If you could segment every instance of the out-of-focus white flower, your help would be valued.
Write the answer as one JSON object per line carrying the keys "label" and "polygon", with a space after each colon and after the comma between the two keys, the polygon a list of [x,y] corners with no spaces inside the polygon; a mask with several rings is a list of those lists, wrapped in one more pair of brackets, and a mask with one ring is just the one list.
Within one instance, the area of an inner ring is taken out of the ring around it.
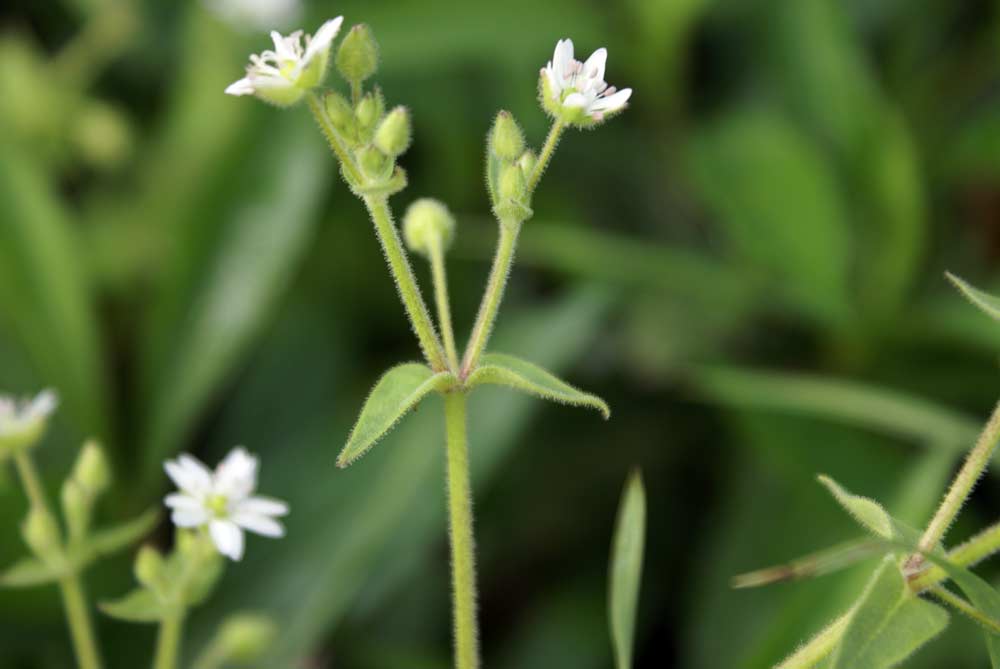
{"label": "out-of-focus white flower", "polygon": [[580,126],[589,126],[600,122],[624,108],[632,93],[632,88],[618,90],[604,81],[607,53],[605,48],[597,49],[584,63],[574,59],[574,46],[571,38],[557,42],[552,60],[541,71],[542,104],[552,116]]}
{"label": "out-of-focus white flower", "polygon": [[172,523],[181,528],[207,527],[212,540],[219,552],[235,561],[241,560],[244,550],[244,530],[275,538],[284,536],[284,526],[276,519],[289,513],[287,504],[278,500],[253,495],[257,482],[258,460],[241,447],[237,447],[212,471],[196,458],[186,454],[165,463],[165,470],[180,491],[166,496],[165,504],[172,509]]}
{"label": "out-of-focus white flower", "polygon": [[225,93],[236,96],[254,95],[263,100],[279,106],[286,107],[298,102],[307,91],[315,87],[323,80],[328,66],[330,49],[343,21],[343,16],[325,22],[313,36],[305,35],[299,29],[286,37],[274,30],[270,33],[275,48],[250,56],[251,64],[247,67],[246,76],[227,87]]}
{"label": "out-of-focus white flower", "polygon": [[44,390],[31,399],[18,400],[10,396],[0,396],[0,455],[7,451],[12,451],[35,442],[40,435],[48,418],[58,406],[58,396],[51,390]]}
{"label": "out-of-focus white flower", "polygon": [[242,29],[263,30],[273,26],[285,27],[298,19],[301,13],[301,0],[204,0],[206,6],[215,14],[235,28]]}

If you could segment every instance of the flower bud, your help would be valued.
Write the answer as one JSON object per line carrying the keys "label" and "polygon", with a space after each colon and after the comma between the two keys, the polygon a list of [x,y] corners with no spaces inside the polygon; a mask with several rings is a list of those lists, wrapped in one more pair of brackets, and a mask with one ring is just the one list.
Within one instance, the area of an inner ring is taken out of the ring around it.
{"label": "flower bud", "polygon": [[355,113],[351,106],[345,98],[338,93],[332,91],[327,93],[324,99],[327,114],[336,129],[345,136],[352,137],[356,126],[356,122]]}
{"label": "flower bud", "polygon": [[259,659],[273,642],[277,635],[277,627],[271,619],[262,615],[246,613],[231,616],[223,624],[219,631],[217,641],[220,648],[220,655],[224,655],[230,663],[251,663]]}
{"label": "flower bud", "polygon": [[151,546],[145,545],[140,548],[134,564],[134,573],[138,582],[149,588],[157,588],[162,582],[165,571],[165,563],[162,555],[157,549]]}
{"label": "flower bud", "polygon": [[440,244],[441,250],[447,250],[453,241],[455,229],[455,219],[444,204],[432,198],[422,198],[412,203],[407,210],[403,220],[403,232],[405,242],[409,250],[429,256],[434,244]]}
{"label": "flower bud", "polygon": [[393,161],[388,158],[384,153],[374,146],[369,145],[362,148],[356,152],[358,163],[365,176],[371,180],[380,181],[388,178],[391,174],[393,166]]}
{"label": "flower bud", "polygon": [[21,528],[23,537],[26,543],[36,555],[42,558],[52,557],[54,553],[58,552],[60,543],[60,532],[56,522],[49,512],[33,507],[29,512]]}
{"label": "flower bud", "polygon": [[518,164],[522,171],[526,179],[532,174],[537,163],[537,157],[533,151],[527,149],[518,160]]}
{"label": "flower bud", "polygon": [[505,201],[510,200],[519,201],[523,199],[526,193],[526,181],[522,169],[517,165],[507,165],[501,173],[499,184],[498,194],[501,201]]}
{"label": "flower bud", "polygon": [[83,447],[74,467],[72,478],[85,488],[88,493],[95,497],[107,489],[111,481],[111,470],[102,449],[96,441],[88,441]]}
{"label": "flower bud", "polygon": [[74,540],[84,537],[90,523],[93,498],[84,487],[73,478],[69,478],[64,482],[61,492],[61,502],[64,516],[70,535]]}
{"label": "flower bud", "polygon": [[199,551],[200,538],[196,533],[189,530],[178,528],[175,537],[175,547],[177,551],[183,555],[190,557]]}
{"label": "flower bud", "polygon": [[523,134],[516,121],[510,113],[504,110],[499,112],[493,126],[490,139],[491,151],[503,161],[514,161],[524,152],[524,139]]}
{"label": "flower bud", "polygon": [[369,27],[365,23],[354,26],[343,40],[339,48],[336,58],[336,64],[338,69],[347,81],[359,83],[367,79],[377,71],[378,61],[378,51],[377,44]]}
{"label": "flower bud", "polygon": [[403,106],[398,106],[389,113],[379,126],[376,132],[374,141],[376,146],[389,157],[396,157],[405,152],[409,146],[411,139],[410,121],[408,111]]}
{"label": "flower bud", "polygon": [[370,140],[375,128],[382,117],[384,113],[384,101],[381,92],[377,89],[373,92],[367,93],[361,99],[356,106],[355,113],[359,130],[366,141]]}

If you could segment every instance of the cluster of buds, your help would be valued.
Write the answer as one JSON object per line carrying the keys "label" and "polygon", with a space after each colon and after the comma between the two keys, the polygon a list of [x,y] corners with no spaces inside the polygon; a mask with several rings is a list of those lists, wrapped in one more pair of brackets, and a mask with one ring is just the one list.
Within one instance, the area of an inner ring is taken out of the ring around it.
{"label": "cluster of buds", "polygon": [[512,115],[506,111],[499,111],[488,138],[487,157],[487,182],[495,214],[500,221],[507,223],[518,224],[531,217],[529,184],[537,162],[534,152],[526,148],[523,132]]}

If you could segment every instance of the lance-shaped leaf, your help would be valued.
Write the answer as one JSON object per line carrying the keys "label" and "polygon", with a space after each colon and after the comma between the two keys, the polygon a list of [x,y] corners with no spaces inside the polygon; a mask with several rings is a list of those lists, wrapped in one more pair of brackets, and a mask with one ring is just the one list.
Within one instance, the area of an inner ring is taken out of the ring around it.
{"label": "lance-shaped leaf", "polygon": [[865,538],[850,541],[821,550],[785,563],[733,576],[732,587],[736,589],[758,587],[775,583],[818,577],[849,567],[867,558],[885,553],[886,547],[881,541]]}
{"label": "lance-shaped leaf", "polygon": [[947,278],[957,287],[970,302],[995,320],[1000,320],[1000,298],[978,289],[962,279],[950,273],[946,273]]}
{"label": "lance-shaped leaf", "polygon": [[106,614],[112,617],[130,622],[147,623],[157,622],[163,619],[170,611],[150,590],[138,588],[119,599],[100,603],[99,608]]}
{"label": "lance-shaped leaf", "polygon": [[896,666],[947,626],[949,616],[943,608],[920,598],[909,590],[903,577],[896,565],[896,559],[891,555],[886,557],[873,576],[856,608],[851,615],[840,643],[834,651],[830,665],[832,669],[883,669]]}
{"label": "lance-shaped leaf", "polygon": [[645,493],[640,471],[636,470],[630,475],[625,487],[619,507],[613,543],[609,576],[609,622],[617,669],[631,669],[632,663],[635,623],[642,569],[646,514]]}
{"label": "lance-shaped leaf", "polygon": [[610,418],[610,408],[601,398],[584,392],[566,383],[537,365],[506,354],[490,353],[482,356],[480,364],[466,381],[466,386],[470,388],[483,384],[504,385],[541,398],[571,405],[593,408],[600,412],[605,419]]}
{"label": "lance-shaped leaf", "polygon": [[126,548],[143,537],[155,527],[159,519],[159,510],[153,507],[133,520],[108,528],[97,531],[86,541],[84,552],[88,561],[100,556],[112,554]]}
{"label": "lance-shaped leaf", "polygon": [[31,587],[55,582],[63,575],[63,571],[54,566],[33,558],[26,558],[19,561],[0,574],[0,587],[13,588],[20,588]]}
{"label": "lance-shaped leaf", "polygon": [[392,368],[382,376],[367,399],[359,417],[337,461],[338,467],[345,467],[361,456],[391,429],[406,413],[420,402],[425,396],[434,391],[442,392],[455,385],[456,379],[450,372],[434,372],[425,365],[418,363],[405,363]]}

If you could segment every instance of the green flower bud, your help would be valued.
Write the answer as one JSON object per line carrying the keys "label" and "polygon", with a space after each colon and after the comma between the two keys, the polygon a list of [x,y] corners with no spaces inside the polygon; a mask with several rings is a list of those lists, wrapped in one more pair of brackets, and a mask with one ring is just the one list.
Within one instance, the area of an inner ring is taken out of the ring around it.
{"label": "green flower bud", "polygon": [[165,562],[163,557],[157,549],[151,546],[145,545],[140,548],[134,564],[134,573],[138,582],[147,587],[154,589],[158,588],[163,581],[165,570]]}
{"label": "green flower bud", "polygon": [[508,111],[500,111],[497,116],[492,129],[490,139],[490,150],[503,161],[514,161],[524,152],[524,136],[514,117]]}
{"label": "green flower bud", "polygon": [[382,152],[391,157],[396,157],[402,154],[409,147],[411,139],[410,121],[408,111],[403,106],[398,106],[389,113],[379,126],[375,135],[374,143]]}
{"label": "green flower bud", "polygon": [[46,511],[32,507],[21,527],[22,535],[26,543],[37,556],[44,559],[50,559],[57,555],[60,549],[60,530],[53,516]]}
{"label": "green flower bud", "polygon": [[73,539],[79,539],[85,536],[90,523],[93,498],[89,492],[79,483],[71,477],[64,482],[61,492],[61,502],[64,516],[70,535]]}
{"label": "green flower bud", "polygon": [[456,223],[453,216],[444,204],[432,198],[423,198],[415,201],[408,208],[403,220],[403,231],[405,243],[410,250],[428,256],[434,244],[440,244],[443,251],[447,250],[453,241]]}
{"label": "green flower bud", "polygon": [[517,165],[507,165],[501,173],[499,184],[498,194],[501,201],[521,201],[526,194],[526,181],[522,169]]}
{"label": "green flower bud", "polygon": [[369,145],[362,148],[355,153],[360,167],[365,176],[370,179],[376,181],[380,181],[388,178],[392,174],[393,162],[384,153],[374,146]]}
{"label": "green flower bud", "polygon": [[194,556],[200,549],[200,538],[196,533],[189,530],[178,528],[175,537],[175,548],[181,554],[188,557]]}
{"label": "green flower bud", "polygon": [[259,659],[267,650],[276,638],[278,631],[277,627],[271,619],[262,615],[246,613],[231,616],[223,624],[218,633],[217,642],[220,648],[220,655],[224,655],[229,662],[240,663],[250,663]]}
{"label": "green flower bud", "polygon": [[378,61],[378,47],[370,29],[365,23],[354,26],[343,40],[339,48],[336,58],[336,64],[338,69],[347,81],[359,83],[369,78],[377,71]]}
{"label": "green flower bud", "polygon": [[370,141],[376,127],[384,114],[384,100],[380,90],[377,88],[372,92],[365,94],[358,103],[355,112],[359,131],[363,141]]}
{"label": "green flower bud", "polygon": [[342,134],[349,138],[353,138],[356,128],[357,122],[355,117],[355,113],[348,101],[341,95],[335,92],[328,92],[324,99],[327,114],[336,129]]}
{"label": "green flower bud", "polygon": [[537,163],[537,157],[533,151],[527,149],[518,160],[518,164],[522,171],[526,179],[532,174]]}
{"label": "green flower bud", "polygon": [[88,441],[83,447],[74,467],[72,478],[85,488],[87,492],[96,497],[105,491],[109,487],[111,480],[111,471],[103,450],[96,441]]}

